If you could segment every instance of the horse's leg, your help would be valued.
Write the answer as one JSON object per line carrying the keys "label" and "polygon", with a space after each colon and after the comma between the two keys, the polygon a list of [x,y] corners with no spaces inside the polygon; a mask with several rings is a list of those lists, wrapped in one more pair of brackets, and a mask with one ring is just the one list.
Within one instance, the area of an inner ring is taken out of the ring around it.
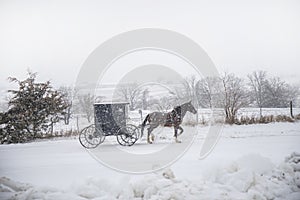
{"label": "horse's leg", "polygon": [[153,130],[152,125],[150,125],[149,129],[148,127],[147,141],[149,144],[152,144],[152,141],[150,139],[150,135]]}
{"label": "horse's leg", "polygon": [[180,126],[178,126],[178,128],[180,131],[178,134],[178,136],[182,134],[184,131],[184,129]]}
{"label": "horse's leg", "polygon": [[177,139],[177,135],[179,127],[180,126],[174,126],[174,133],[175,141],[176,143],[180,143],[182,142]]}
{"label": "horse's leg", "polygon": [[[147,142],[150,144],[152,144],[154,140],[154,136],[150,133],[156,128],[160,125],[158,124],[151,124],[149,128],[148,129]],[[150,138],[151,135],[153,136],[151,137]]]}

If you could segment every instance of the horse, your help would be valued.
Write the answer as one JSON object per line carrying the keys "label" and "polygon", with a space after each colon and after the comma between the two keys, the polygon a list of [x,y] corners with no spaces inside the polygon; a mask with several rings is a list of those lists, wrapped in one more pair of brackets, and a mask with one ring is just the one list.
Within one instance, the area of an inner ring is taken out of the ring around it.
{"label": "horse", "polygon": [[[170,127],[174,126],[174,134],[175,140],[177,143],[181,143],[180,142],[177,138],[177,136],[182,134],[184,130],[181,126],[180,126],[182,122],[184,117],[188,111],[194,114],[198,113],[192,104],[190,100],[189,102],[188,102],[176,107],[171,111],[166,113],[160,112],[153,112],[148,114],[145,118],[141,126],[141,136],[143,136],[143,132],[147,122],[149,122],[148,124],[150,125],[148,129],[147,142],[151,144],[153,144],[152,143],[154,139],[153,135],[151,139],[150,138],[151,132],[156,128],[159,126]],[[180,132],[178,135],[178,130],[180,130]]]}

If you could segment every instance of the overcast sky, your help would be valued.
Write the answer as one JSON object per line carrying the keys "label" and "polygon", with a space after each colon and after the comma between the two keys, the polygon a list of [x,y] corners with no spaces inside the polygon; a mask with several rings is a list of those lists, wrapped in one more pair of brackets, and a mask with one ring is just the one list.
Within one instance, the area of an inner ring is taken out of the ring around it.
{"label": "overcast sky", "polygon": [[220,71],[225,70],[243,76],[254,70],[267,70],[271,75],[280,76],[285,80],[292,83],[300,83],[300,1],[242,1],[209,1],[205,2],[197,1],[147,1],[143,0],[97,1],[15,1],[11,0],[5,1],[0,0],[0,90],[6,89],[12,85],[7,82],[7,76],[25,77],[27,67],[38,72],[41,80],[50,80],[57,85],[70,85],[75,82],[77,74],[84,61],[91,52],[103,42],[115,35],[138,28],[160,28],[172,30],[183,34],[194,40],[206,51]]}

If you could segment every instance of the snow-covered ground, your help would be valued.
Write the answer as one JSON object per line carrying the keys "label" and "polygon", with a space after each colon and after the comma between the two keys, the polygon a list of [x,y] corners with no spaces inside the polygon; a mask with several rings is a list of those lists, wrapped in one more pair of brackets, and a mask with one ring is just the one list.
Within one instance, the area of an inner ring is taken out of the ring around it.
{"label": "snow-covered ground", "polygon": [[[300,152],[300,122],[295,123],[277,123],[237,126],[224,125],[222,135],[213,151],[205,159],[199,160],[200,150],[207,132],[208,126],[199,126],[199,133],[194,143],[184,156],[168,168],[154,173],[139,175],[126,174],[115,171],[102,165],[91,157],[87,151],[81,146],[76,138],[50,140],[24,144],[0,145],[0,193],[0,199],[142,199],[296,199],[300,199],[300,155],[292,152]],[[155,148],[156,143],[149,145],[141,141],[141,145],[133,146],[128,148],[141,148],[150,149]],[[117,145],[116,141],[115,144],[108,144],[104,147]],[[166,133],[171,131],[166,128]]]}

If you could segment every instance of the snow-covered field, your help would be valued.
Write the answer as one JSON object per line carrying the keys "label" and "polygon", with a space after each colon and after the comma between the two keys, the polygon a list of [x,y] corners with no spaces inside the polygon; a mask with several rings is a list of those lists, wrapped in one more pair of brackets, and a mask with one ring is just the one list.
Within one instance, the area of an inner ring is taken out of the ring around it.
{"label": "snow-covered field", "polygon": [[[65,125],[63,121],[57,123],[54,127],[54,131],[61,133],[66,132],[72,130],[80,130],[94,122],[89,122],[81,115],[77,115],[71,119],[69,125]],[[206,123],[212,120],[212,113],[213,113],[215,121],[219,121],[223,122],[225,117],[223,108],[217,108],[212,111],[212,109],[199,108],[198,111],[198,118],[200,123]],[[267,116],[273,115],[274,116],[283,115],[290,116],[290,108],[262,108],[262,115]],[[237,117],[245,116],[259,118],[259,108],[242,108],[237,112]],[[129,118],[128,122],[136,125],[140,125],[142,120],[138,110],[128,112]],[[293,114],[295,115],[300,114],[300,108],[293,108]],[[142,113],[143,120],[147,114],[152,111],[147,110],[143,110]],[[77,118],[75,117],[79,117],[77,125]],[[196,118],[192,115],[192,119]],[[186,120],[189,120],[188,117],[186,117]]]}
{"label": "snow-covered field", "polygon": [[[76,138],[50,140],[24,144],[0,145],[0,152],[1,161],[0,166],[0,199],[296,199],[300,199],[300,123],[276,123],[241,126],[233,125],[234,126],[224,125],[222,135],[213,151],[203,160],[199,159],[200,150],[207,132],[208,126],[201,126],[197,129],[199,133],[194,143],[186,154],[169,168],[151,174],[136,175],[117,172],[102,165],[91,157],[87,151],[81,146]],[[150,149],[155,148],[156,143],[149,145],[142,141],[142,145],[133,146],[128,148],[141,148]],[[115,143],[104,146],[113,146],[119,144]]]}

